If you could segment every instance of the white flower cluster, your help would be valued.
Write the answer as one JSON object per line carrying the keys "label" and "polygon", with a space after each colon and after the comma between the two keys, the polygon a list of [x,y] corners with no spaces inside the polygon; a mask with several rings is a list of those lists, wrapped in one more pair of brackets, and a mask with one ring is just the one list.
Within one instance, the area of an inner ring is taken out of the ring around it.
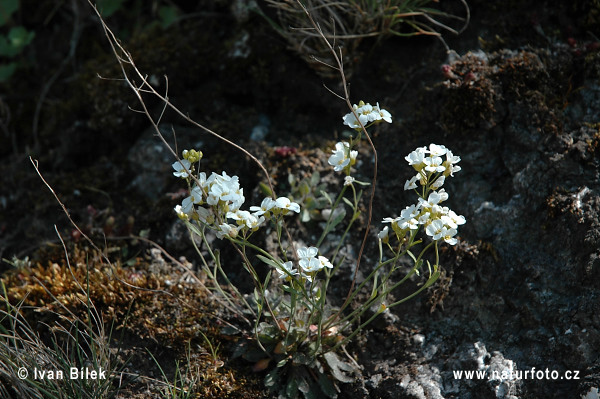
{"label": "white flower cluster", "polygon": [[[461,170],[456,164],[460,161],[460,157],[454,156],[450,150],[440,145],[432,144],[428,147],[419,147],[404,158],[418,172],[416,176],[406,181],[404,188],[408,190],[417,188],[417,180],[425,189],[424,193],[428,193],[427,198],[423,196],[419,198],[418,203],[407,207],[401,211],[400,217],[392,218],[384,218],[383,223],[389,223],[399,239],[404,237],[411,230],[415,230],[423,226],[427,235],[436,241],[442,240],[451,245],[455,245],[458,241],[455,237],[458,226],[464,224],[466,220],[463,215],[458,215],[448,207],[440,205],[449,198],[445,190],[441,187],[444,183],[446,178]],[[379,238],[384,242],[388,241],[389,228],[385,227],[379,234]]]}
{"label": "white flower cluster", "polygon": [[342,171],[348,169],[356,163],[356,159],[359,151],[354,150],[350,150],[350,143],[344,141],[336,143],[335,148],[332,152],[333,154],[329,157],[328,162],[333,167],[336,172]]}
{"label": "white flower cluster", "polygon": [[[272,216],[286,215],[290,212],[300,213],[300,208],[298,204],[290,201],[286,196],[275,199],[268,197],[263,200],[260,207],[251,206],[250,211],[240,210],[245,201],[243,190],[240,186],[238,176],[228,176],[225,171],[220,175],[213,172],[207,179],[205,172],[200,172],[191,187],[190,195],[183,200],[181,205],[175,206],[175,211],[182,220],[197,220],[215,229],[218,237],[222,238],[226,235],[235,238],[239,232],[255,231],[261,226]],[[175,170],[174,175],[191,181],[192,165],[196,159],[189,160],[193,157],[176,162],[172,166]],[[190,152],[184,151],[184,157]],[[227,223],[231,219],[234,223]]]}
{"label": "white flower cluster", "polygon": [[[348,113],[343,118],[344,125],[346,125],[353,129],[360,130],[362,129],[361,124],[365,127],[369,124],[384,121],[388,123],[392,123],[392,117],[390,113],[384,109],[379,108],[379,102],[376,106],[360,101],[358,105],[354,104],[353,107],[354,113]],[[361,122],[359,123],[355,115],[355,112]]]}
{"label": "white flower cluster", "polygon": [[300,275],[300,277],[312,282],[312,277],[319,271],[325,267],[332,269],[334,267],[327,258],[323,256],[318,256],[318,249],[315,247],[300,247],[296,251],[299,261],[299,269],[294,269],[294,263],[290,261],[281,264],[281,269],[277,269],[280,277],[289,280],[294,276]]}

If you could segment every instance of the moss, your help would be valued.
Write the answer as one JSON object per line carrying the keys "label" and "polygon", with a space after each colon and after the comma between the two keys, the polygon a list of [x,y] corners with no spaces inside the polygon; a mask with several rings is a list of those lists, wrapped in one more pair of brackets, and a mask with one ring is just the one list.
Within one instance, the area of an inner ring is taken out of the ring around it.
{"label": "moss", "polygon": [[[203,336],[207,336],[213,348],[220,348],[232,339],[220,333],[225,315],[206,288],[197,283],[186,283],[184,272],[172,264],[161,270],[156,269],[156,257],[152,260],[138,257],[133,268],[118,262],[108,265],[99,253],[81,244],[70,249],[70,266],[60,258],[64,253],[60,247],[48,248],[41,254],[49,263],[24,264],[2,276],[2,283],[7,287],[8,299],[13,305],[20,302],[35,309],[34,313],[27,312],[27,317],[37,321],[45,320],[49,325],[56,316],[72,318],[66,308],[86,321],[88,304],[92,302],[102,315],[105,325],[125,330],[131,342],[121,349],[128,357],[128,367],[142,371],[140,377],[142,381],[149,377],[149,369],[160,375],[155,363],[151,362],[146,366],[148,356],[144,349],[136,348],[144,341],[143,347],[156,346],[153,350],[161,366],[165,369],[170,383],[176,379],[174,365],[178,361],[180,369],[196,382],[188,385],[194,398],[264,398],[262,383],[256,376],[249,375],[243,364],[230,361],[225,368],[219,349],[215,358]],[[143,390],[133,385],[122,388],[122,394],[131,393],[131,397]],[[145,384],[144,390],[163,392],[162,384]],[[184,350],[189,344],[194,348],[191,356]],[[167,359],[159,354],[168,353]],[[121,334],[113,332],[115,337]]]}
{"label": "moss", "polygon": [[441,123],[448,132],[459,135],[471,134],[480,129],[490,129],[498,122],[496,112],[496,102],[499,98],[499,84],[490,78],[491,68],[488,64],[486,55],[469,53],[452,64],[445,66],[447,78],[441,86],[446,89],[442,91],[443,104],[441,110]]}

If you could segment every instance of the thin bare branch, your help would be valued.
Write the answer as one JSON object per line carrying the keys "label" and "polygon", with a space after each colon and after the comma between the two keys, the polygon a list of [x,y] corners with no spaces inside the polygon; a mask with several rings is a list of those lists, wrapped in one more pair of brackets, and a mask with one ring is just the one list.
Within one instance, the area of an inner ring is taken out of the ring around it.
{"label": "thin bare branch", "polygon": [[[262,163],[253,155],[248,151],[239,145],[195,121],[172,104],[168,98],[167,94],[163,95],[157,92],[147,80],[147,76],[143,75],[137,67],[131,55],[120,43],[112,31],[106,24],[94,4],[89,0],[88,1],[94,9],[99,19],[112,50],[120,66],[124,79],[137,97],[143,109],[143,112],[151,123],[158,137],[177,160],[181,161],[179,156],[167,141],[162,134],[157,123],[150,113],[141,95],[142,89],[147,93],[151,94],[159,99],[168,107],[188,122],[240,151],[257,164],[261,171],[262,171],[273,194],[275,197],[275,190],[270,175]],[[129,65],[133,68],[133,72],[142,82],[139,87],[133,83],[124,65]]]}

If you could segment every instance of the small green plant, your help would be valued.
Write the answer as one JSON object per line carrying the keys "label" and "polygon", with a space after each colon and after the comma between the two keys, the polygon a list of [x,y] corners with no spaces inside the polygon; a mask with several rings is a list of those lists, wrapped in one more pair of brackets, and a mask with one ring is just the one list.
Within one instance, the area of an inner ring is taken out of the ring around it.
{"label": "small green plant", "polygon": [[164,399],[186,399],[195,397],[195,388],[199,383],[200,373],[194,373],[190,365],[190,350],[188,345],[187,358],[188,360],[185,368],[182,367],[179,361],[176,362],[174,376],[172,380],[170,380],[158,361],[149,350],[148,353],[156,364],[163,378],[164,388]]}
{"label": "small green plant", "polygon": [[292,174],[288,174],[288,182],[290,186],[290,199],[298,203],[301,209],[300,216],[302,222],[307,222],[314,219],[318,220],[323,218],[322,211],[327,209],[327,207],[332,205],[331,197],[326,191],[326,187],[321,181],[320,172],[316,171],[309,176],[299,179]]}
{"label": "small green plant", "polygon": [[[332,54],[342,81],[343,95],[350,112],[343,116],[343,123],[355,132],[348,140],[336,143],[327,161],[335,173],[343,174],[335,200],[321,189],[331,210],[320,232],[302,236],[302,228],[295,237],[287,222],[302,212],[301,203],[276,194],[268,172],[262,163],[245,149],[196,122],[173,105],[165,94],[158,93],[137,68],[132,57],[121,45],[107,26],[103,25],[126,82],[139,99],[142,109],[157,135],[177,159],[172,165],[175,176],[185,181],[189,194],[174,210],[190,231],[203,269],[217,298],[247,324],[250,330],[247,339],[241,339],[234,355],[253,361],[255,371],[268,370],[264,384],[282,398],[337,397],[339,383],[352,382],[360,372],[356,362],[346,353],[345,346],[378,316],[414,297],[433,284],[439,276],[439,247],[440,243],[457,244],[457,228],[466,221],[443,204],[449,197],[442,185],[459,170],[460,158],[444,146],[433,144],[413,150],[404,158],[417,173],[406,181],[405,189],[414,191],[418,198],[417,202],[401,210],[399,216],[384,219],[385,226],[378,234],[379,257],[365,272],[366,278],[357,284],[356,278],[369,234],[376,182],[377,154],[367,129],[376,124],[393,123],[391,114],[379,106],[361,102],[357,105],[350,102],[342,60],[305,8],[306,17]],[[195,149],[183,150],[181,158],[162,136],[159,125],[163,112],[155,119],[146,106],[144,98],[150,94],[158,98],[169,108],[195,126],[239,150],[259,166],[267,181],[269,196],[244,210],[246,199],[238,176],[203,171],[200,165],[204,153]],[[254,290],[247,296],[228,278],[220,254],[207,238],[209,234],[227,242],[238,255],[243,268],[253,283]],[[357,148],[367,140],[373,151],[375,170],[371,183],[358,182],[353,175],[358,155]],[[352,233],[360,219],[364,185],[370,185],[366,223],[356,259],[350,259],[342,249],[347,241],[357,237]],[[344,263],[354,263],[353,280],[345,299],[332,301],[328,289]],[[417,280],[414,292],[402,298],[390,300],[392,292],[409,280]],[[262,229],[275,232],[275,245],[268,248],[261,243],[256,232]],[[298,191],[308,196],[317,181],[308,183]]]}
{"label": "small green plant", "polygon": [[24,27],[19,25],[11,24],[11,19],[13,15],[19,8],[19,0],[4,0],[0,6],[0,27],[3,31],[8,28],[7,32],[0,33],[0,57],[4,58],[0,64],[0,82],[4,82],[10,79],[20,65],[20,61],[17,58],[22,52],[31,42],[35,36],[35,32],[29,31]]}
{"label": "small green plant", "polygon": [[[335,171],[344,174],[344,183],[337,198],[330,204],[335,211],[343,202],[349,212],[332,212],[315,246],[300,245],[287,233],[285,218],[301,212],[301,206],[286,197],[266,197],[259,206],[250,206],[249,211],[242,210],[245,198],[237,176],[200,172],[201,151],[185,150],[182,159],[173,164],[174,175],[186,181],[190,194],[175,210],[192,234],[206,243],[206,230],[213,230],[218,238],[228,240],[239,254],[255,286],[253,297],[248,301],[231,283],[223,269],[218,255],[208,247],[212,260],[203,259],[205,271],[217,288],[224,282],[232,287],[235,296],[220,290],[233,308],[250,315],[254,321],[253,338],[249,344],[245,342],[237,354],[255,362],[255,370],[265,369],[270,365],[276,366],[265,377],[266,386],[286,397],[295,398],[301,391],[307,399],[318,393],[330,397],[336,397],[336,382],[351,382],[358,370],[350,359],[342,359],[337,352],[380,314],[410,299],[431,285],[439,276],[438,243],[456,244],[457,227],[466,221],[443,204],[449,197],[442,187],[446,179],[460,170],[458,157],[445,147],[434,144],[418,148],[406,156],[406,160],[418,173],[405,183],[405,190],[414,190],[418,196],[418,202],[402,210],[399,217],[383,219],[392,226],[386,227],[379,233],[379,260],[364,281],[352,289],[343,305],[334,308],[327,300],[327,288],[344,260],[339,251],[360,214],[359,201],[362,195],[352,174],[358,153],[354,148],[360,144],[362,133],[371,125],[383,122],[391,123],[391,116],[385,109],[362,102],[343,118],[344,124],[357,130],[357,137],[336,144],[328,161]],[[410,278],[423,271],[427,272],[425,280],[415,293],[388,304],[388,295]],[[253,234],[268,224],[277,232],[278,251],[268,252],[252,241]],[[318,250],[348,213],[350,217],[342,234],[327,257]],[[271,269],[262,279],[251,257],[251,253]],[[399,260],[406,256],[413,260],[413,267],[406,271]],[[366,301],[356,304],[356,298],[367,290],[371,292]],[[431,249],[436,253],[433,263],[425,259],[425,254]],[[423,231],[432,240],[426,243],[418,234]],[[397,281],[397,275],[404,272],[405,276]],[[279,283],[271,282],[275,274]],[[351,311],[349,304],[356,305]]]}

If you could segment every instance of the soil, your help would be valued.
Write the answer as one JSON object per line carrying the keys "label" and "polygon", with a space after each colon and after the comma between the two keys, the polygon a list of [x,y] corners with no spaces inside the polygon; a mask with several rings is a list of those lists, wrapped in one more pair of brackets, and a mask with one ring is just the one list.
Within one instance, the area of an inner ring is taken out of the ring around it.
{"label": "soil", "polygon": [[[461,157],[461,170],[447,185],[450,207],[467,218],[456,246],[442,247],[442,278],[422,295],[389,311],[385,317],[361,333],[347,349],[362,368],[362,378],[340,386],[339,398],[596,398],[600,384],[600,132],[600,5],[596,2],[519,1],[493,2],[472,0],[468,28],[457,36],[445,32],[444,41],[429,36],[363,39],[347,66],[352,101],[378,102],[394,116],[393,125],[377,125],[372,134],[378,157],[378,181],[373,208],[371,239],[364,256],[362,274],[377,255],[376,236],[384,217],[395,216],[415,199],[402,188],[412,172],[403,158],[418,145],[443,144]],[[13,22],[35,32],[35,39],[18,58],[20,64],[13,78],[1,84],[0,109],[0,253],[3,279],[11,301],[26,300],[43,311],[24,313],[34,326],[61,310],[53,300],[78,308],[70,295],[78,287],[70,281],[60,234],[82,281],[88,270],[101,271],[90,280],[90,296],[108,323],[117,322],[122,338],[118,357],[127,371],[118,398],[153,398],[165,394],[160,365],[169,380],[176,378],[176,362],[190,364],[199,379],[194,397],[271,398],[261,383],[266,372],[252,372],[252,364],[232,356],[233,338],[222,333],[224,326],[241,324],[200,288],[199,258],[172,208],[184,197],[180,180],[171,177],[172,156],[157,139],[131,90],[126,86],[98,19],[88,3],[23,0]],[[332,146],[345,133],[340,118],[348,112],[345,103],[330,92],[341,92],[339,79],[320,74],[299,57],[263,17],[242,7],[252,2],[221,0],[203,6],[177,2],[125,2],[106,22],[160,92],[168,92],[170,101],[198,122],[254,153],[271,171],[278,193],[289,191],[288,173],[301,178],[319,170],[327,187],[339,184],[325,161]],[[178,150],[194,147],[203,150],[202,168],[240,176],[248,200],[260,202],[263,177],[250,158],[167,111],[162,115],[161,129]],[[532,371],[529,378],[457,378],[456,371],[496,372]],[[370,181],[373,171],[373,151],[365,144],[356,168],[356,179]],[[232,277],[244,290],[247,279],[226,247],[214,240]],[[183,18],[168,27],[161,26],[157,6],[174,6]],[[89,235],[118,270],[119,279],[110,279],[106,261],[81,235]],[[81,231],[77,231],[33,167],[32,158]],[[349,278],[341,277],[335,284],[333,301],[341,301]],[[314,234],[318,221],[293,227],[306,238]],[[350,257],[359,253],[360,230],[346,250]],[[160,115],[164,105],[148,97],[151,114]],[[211,355],[209,342],[220,345],[217,358]],[[464,11],[458,4],[445,6],[457,14]],[[132,289],[125,281],[152,291]],[[40,287],[43,281],[53,296]]]}

